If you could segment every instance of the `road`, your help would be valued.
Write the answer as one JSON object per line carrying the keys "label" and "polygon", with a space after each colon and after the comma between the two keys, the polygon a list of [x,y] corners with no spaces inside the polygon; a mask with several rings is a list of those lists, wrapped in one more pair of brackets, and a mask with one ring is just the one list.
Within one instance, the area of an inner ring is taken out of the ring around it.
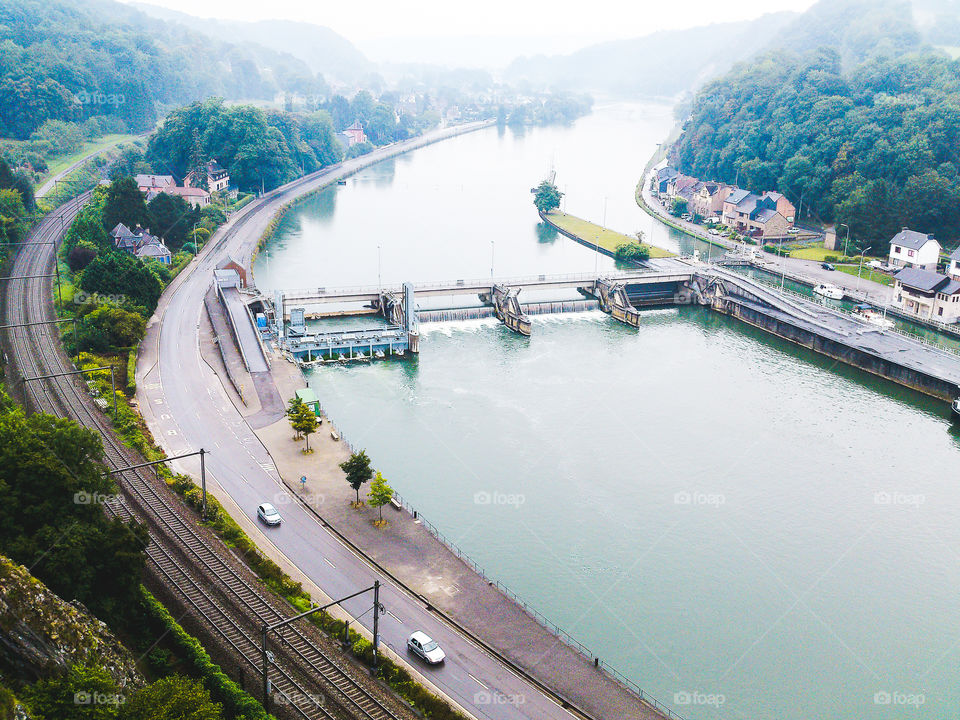
{"label": "road", "polygon": [[[369,563],[349,549],[304,507],[289,499],[269,454],[226,395],[220,380],[200,356],[198,332],[205,294],[216,263],[228,253],[239,258],[259,238],[276,209],[291,198],[291,190],[282,188],[245,207],[226,228],[220,230],[195,263],[179,276],[163,297],[142,344],[137,371],[138,397],[143,415],[158,442],[171,456],[203,447],[208,450],[206,471],[236,503],[252,524],[253,539],[262,547],[271,544],[331,597],[340,597],[372,583],[379,575]],[[405,652],[405,638],[419,628],[438,640],[448,655],[442,667],[414,666],[440,690],[478,718],[516,719],[571,718],[571,714],[538,688],[444,622],[419,599],[387,580],[380,596],[388,611],[381,621],[381,640],[402,656]],[[316,188],[356,171],[361,162],[379,159],[399,149],[388,149],[325,171],[309,182]],[[284,522],[280,527],[268,529],[257,526],[254,508],[267,499],[283,507]],[[347,603],[344,608],[368,628],[372,624],[368,598]],[[622,717],[663,717],[637,702],[637,710]],[[186,462],[183,469],[197,476],[199,468]]]}

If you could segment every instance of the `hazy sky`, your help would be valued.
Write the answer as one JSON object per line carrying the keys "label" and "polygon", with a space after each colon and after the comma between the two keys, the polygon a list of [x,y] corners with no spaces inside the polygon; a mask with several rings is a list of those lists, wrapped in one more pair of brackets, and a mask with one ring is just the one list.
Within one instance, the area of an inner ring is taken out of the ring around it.
{"label": "hazy sky", "polygon": [[486,0],[476,3],[446,0],[366,0],[362,2],[299,0],[148,0],[152,3],[197,16],[249,20],[276,18],[298,20],[328,26],[351,40],[360,42],[379,37],[414,36],[538,36],[596,40],[642,36],[658,30],[688,27],[716,22],[750,19],[777,10],[806,10],[815,0],[685,0],[681,3],[646,0],[594,0],[590,2],[563,0]]}

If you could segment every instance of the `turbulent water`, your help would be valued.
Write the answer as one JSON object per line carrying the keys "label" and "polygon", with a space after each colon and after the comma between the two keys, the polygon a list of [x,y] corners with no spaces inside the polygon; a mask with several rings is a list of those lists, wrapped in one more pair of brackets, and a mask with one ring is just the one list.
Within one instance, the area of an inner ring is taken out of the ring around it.
{"label": "turbulent water", "polygon": [[[960,436],[945,405],[801,350],[705,309],[645,310],[640,331],[619,325],[598,312],[533,318],[533,337],[521,338],[488,319],[425,326],[418,359],[317,369],[309,378],[328,411],[354,446],[365,447],[397,490],[478,563],[604,659],[687,718],[941,718],[956,715],[960,658],[960,528]],[[611,262],[539,227],[528,189],[555,167],[568,210],[628,233],[641,229],[656,243],[675,248],[685,241],[654,225],[632,202],[641,167],[672,124],[668,107],[606,106],[568,128],[535,129],[521,136],[493,129],[452,140],[365,171],[289,214],[254,270],[263,289],[419,280],[482,277],[496,275],[590,271]]]}

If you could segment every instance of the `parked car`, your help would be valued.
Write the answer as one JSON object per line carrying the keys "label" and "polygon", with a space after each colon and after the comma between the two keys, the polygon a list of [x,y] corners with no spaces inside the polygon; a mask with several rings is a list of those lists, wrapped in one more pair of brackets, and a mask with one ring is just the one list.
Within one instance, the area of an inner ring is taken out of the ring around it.
{"label": "parked car", "polygon": [[788,228],[787,232],[791,234],[796,234],[800,232],[800,228],[793,226],[789,228]]}
{"label": "parked car", "polygon": [[274,506],[269,503],[263,503],[257,507],[257,516],[263,523],[269,526],[276,526],[282,524],[282,518]]}
{"label": "parked car", "polygon": [[407,646],[409,650],[429,664],[439,664],[444,662],[445,658],[445,654],[436,641],[431,638],[425,633],[421,631],[416,631],[410,635],[407,641]]}
{"label": "parked car", "polygon": [[834,265],[830,263],[826,262],[822,262],[821,265],[822,268],[829,271],[834,271],[835,269]]}
{"label": "parked car", "polygon": [[720,232],[716,229],[711,227],[708,231],[709,235],[719,236]]}

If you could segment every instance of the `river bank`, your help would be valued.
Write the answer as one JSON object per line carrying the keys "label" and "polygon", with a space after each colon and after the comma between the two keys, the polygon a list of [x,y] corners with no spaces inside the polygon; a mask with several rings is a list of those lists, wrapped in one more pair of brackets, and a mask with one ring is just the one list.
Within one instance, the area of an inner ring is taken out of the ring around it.
{"label": "river bank", "polygon": [[[539,213],[542,220],[566,237],[594,250],[615,259],[617,247],[623,244],[638,243],[637,238],[623,234],[561,211],[556,210],[548,213]],[[642,247],[646,248],[651,258],[675,257],[675,253],[647,243],[640,243]]]}

